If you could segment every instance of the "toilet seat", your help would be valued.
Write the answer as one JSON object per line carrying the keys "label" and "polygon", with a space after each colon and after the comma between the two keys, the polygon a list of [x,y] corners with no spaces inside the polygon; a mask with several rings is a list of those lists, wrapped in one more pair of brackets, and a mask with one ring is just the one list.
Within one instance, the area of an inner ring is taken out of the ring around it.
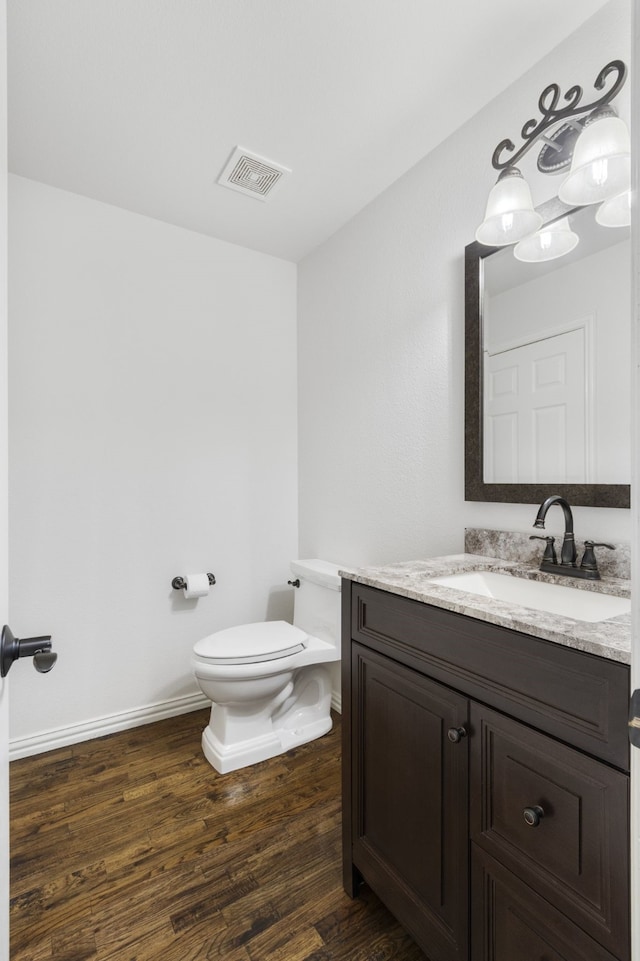
{"label": "toilet seat", "polygon": [[208,636],[200,640],[194,645],[193,652],[196,657],[213,664],[246,664],[257,663],[284,658],[304,650],[309,635],[285,621],[271,621],[235,626]]}

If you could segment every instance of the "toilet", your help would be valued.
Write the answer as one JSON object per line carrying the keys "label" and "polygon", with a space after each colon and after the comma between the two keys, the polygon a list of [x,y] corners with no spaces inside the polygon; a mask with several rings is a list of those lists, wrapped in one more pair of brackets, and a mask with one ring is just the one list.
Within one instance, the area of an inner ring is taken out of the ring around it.
{"label": "toilet", "polygon": [[294,577],[294,623],[275,621],[239,625],[210,635],[198,641],[193,647],[192,668],[202,692],[213,702],[209,722],[202,735],[203,752],[211,765],[222,774],[265,760],[323,735],[331,729],[331,663],[340,660],[340,616],[341,582],[337,565],[318,559],[291,561],[290,568]]}

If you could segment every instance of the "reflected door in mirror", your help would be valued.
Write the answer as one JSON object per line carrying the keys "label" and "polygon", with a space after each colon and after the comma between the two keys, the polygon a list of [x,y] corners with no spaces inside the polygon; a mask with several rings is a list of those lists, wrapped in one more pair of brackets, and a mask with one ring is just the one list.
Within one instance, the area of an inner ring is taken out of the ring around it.
{"label": "reflected door in mirror", "polygon": [[591,479],[591,471],[587,453],[594,447],[589,433],[593,426],[585,405],[586,366],[585,326],[501,350],[485,351],[485,438],[484,479],[486,483],[573,483]]}

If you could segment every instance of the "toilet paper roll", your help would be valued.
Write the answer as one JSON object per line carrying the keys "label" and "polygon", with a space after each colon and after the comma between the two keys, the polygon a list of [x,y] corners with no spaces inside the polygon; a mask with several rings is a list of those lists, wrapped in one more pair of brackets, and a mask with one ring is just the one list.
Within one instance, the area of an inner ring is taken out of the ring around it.
{"label": "toilet paper roll", "polygon": [[185,583],[184,594],[185,598],[198,598],[208,595],[210,588],[209,580],[207,573],[196,573],[194,574],[187,574],[185,578]]}

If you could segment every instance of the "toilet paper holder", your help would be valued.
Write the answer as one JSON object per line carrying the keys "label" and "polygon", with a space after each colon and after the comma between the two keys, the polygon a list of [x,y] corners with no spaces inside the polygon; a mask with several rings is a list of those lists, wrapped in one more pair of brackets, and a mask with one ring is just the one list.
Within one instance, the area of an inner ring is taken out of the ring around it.
{"label": "toilet paper holder", "polygon": [[[177,576],[173,578],[171,584],[173,589],[178,590],[183,590],[186,586],[186,579],[182,576]],[[216,579],[213,573],[207,573],[207,577],[209,582],[209,585],[212,586],[216,584]]]}
{"label": "toilet paper holder", "polygon": [[57,659],[57,654],[52,651],[51,635],[19,639],[15,637],[7,624],[3,626],[0,639],[0,676],[4,678],[8,673],[11,666],[15,660],[25,657],[33,657],[33,665],[39,673],[48,673],[53,667]]}

